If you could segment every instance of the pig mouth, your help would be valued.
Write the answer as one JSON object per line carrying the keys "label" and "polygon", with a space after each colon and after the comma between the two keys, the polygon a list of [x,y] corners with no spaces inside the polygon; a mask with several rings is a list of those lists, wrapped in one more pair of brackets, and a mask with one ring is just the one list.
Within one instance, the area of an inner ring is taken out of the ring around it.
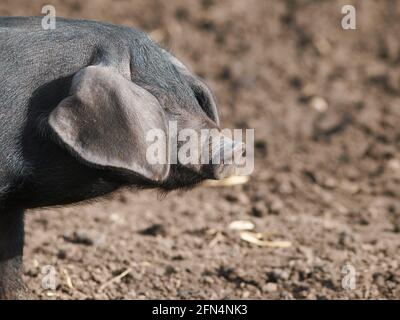
{"label": "pig mouth", "polygon": [[192,189],[199,184],[205,180],[209,178],[208,174],[204,172],[197,172],[189,168],[179,164],[171,165],[169,177],[162,183],[157,188],[162,192],[169,192],[175,190],[181,190],[188,191]]}
{"label": "pig mouth", "polygon": [[[205,180],[210,179],[217,180],[221,180],[240,173],[239,168],[233,163],[231,158],[227,157],[230,159],[225,158],[221,159],[217,164],[213,163],[205,164],[199,167],[194,166],[193,168],[189,166],[185,166],[179,163],[177,164],[170,165],[170,172],[168,178],[160,184],[159,189],[164,191],[181,190],[190,190]],[[244,145],[241,143],[236,145],[232,151],[232,155],[235,154],[243,157],[244,153]]]}

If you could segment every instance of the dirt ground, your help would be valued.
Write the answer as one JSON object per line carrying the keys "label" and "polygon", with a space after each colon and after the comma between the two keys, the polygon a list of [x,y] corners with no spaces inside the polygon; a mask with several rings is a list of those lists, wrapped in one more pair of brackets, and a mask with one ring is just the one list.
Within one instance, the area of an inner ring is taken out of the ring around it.
{"label": "dirt ground", "polygon": [[[137,299],[160,298],[195,299],[341,299],[400,298],[400,42],[400,1],[339,1],[205,0],[59,1],[3,0],[0,4],[0,15],[40,15],[42,4],[53,4],[59,16],[102,20],[137,27],[150,33],[153,38],[163,44],[209,83],[218,99],[221,121],[227,128],[254,128],[256,140],[256,166],[248,184],[227,187],[199,187],[189,192],[174,192],[163,198],[155,192],[121,192],[97,203],[28,213],[26,221],[25,279],[37,299]],[[288,248],[260,247],[242,240],[237,231],[229,230],[228,225],[235,220],[249,220],[270,241],[283,240],[292,243]],[[357,9],[357,30],[341,29],[341,6],[352,3]],[[59,283],[54,291],[42,289],[42,268],[47,265],[54,266]],[[354,267],[356,278],[355,289],[344,289],[342,267],[348,263]]]}

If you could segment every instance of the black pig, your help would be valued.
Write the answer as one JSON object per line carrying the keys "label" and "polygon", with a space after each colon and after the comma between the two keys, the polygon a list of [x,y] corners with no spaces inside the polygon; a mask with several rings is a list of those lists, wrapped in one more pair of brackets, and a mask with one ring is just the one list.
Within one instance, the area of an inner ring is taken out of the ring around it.
{"label": "black pig", "polygon": [[[146,132],[154,127],[165,130],[169,121],[176,121],[178,128],[207,129],[219,129],[219,121],[215,101],[207,86],[169,53],[152,42],[147,35],[132,28],[92,21],[57,19],[57,28],[53,30],[42,30],[40,17],[5,17],[0,19],[0,298],[24,298],[27,292],[21,280],[21,270],[24,236],[23,218],[25,209],[68,204],[105,195],[121,187],[158,188],[166,190],[192,186],[206,178],[222,178],[232,173],[232,164],[183,165],[179,163],[149,164],[146,160]],[[232,150],[241,152],[242,146],[232,143]],[[168,160],[168,146],[165,151]]]}

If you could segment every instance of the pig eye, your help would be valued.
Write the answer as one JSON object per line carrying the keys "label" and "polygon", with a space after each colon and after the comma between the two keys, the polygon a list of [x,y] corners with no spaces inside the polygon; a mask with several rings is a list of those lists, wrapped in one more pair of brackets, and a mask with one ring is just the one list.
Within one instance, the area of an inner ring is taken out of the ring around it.
{"label": "pig eye", "polygon": [[192,85],[192,89],[196,99],[198,103],[203,110],[210,119],[214,121],[218,126],[219,124],[219,120],[215,102],[211,92],[210,91],[205,85]]}
{"label": "pig eye", "polygon": [[194,90],[195,97],[198,103],[203,110],[209,115],[207,111],[208,107],[207,106],[209,102],[207,98],[202,91],[196,90]]}

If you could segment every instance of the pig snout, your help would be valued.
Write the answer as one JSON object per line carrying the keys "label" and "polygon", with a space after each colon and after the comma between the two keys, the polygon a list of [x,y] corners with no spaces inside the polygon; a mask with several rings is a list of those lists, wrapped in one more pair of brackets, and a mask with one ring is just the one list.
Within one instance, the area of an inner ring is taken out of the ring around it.
{"label": "pig snout", "polygon": [[239,141],[235,141],[227,137],[222,136],[220,144],[213,151],[211,165],[212,163],[212,178],[218,180],[224,179],[232,176],[240,174],[240,167],[246,154],[245,144]]}

